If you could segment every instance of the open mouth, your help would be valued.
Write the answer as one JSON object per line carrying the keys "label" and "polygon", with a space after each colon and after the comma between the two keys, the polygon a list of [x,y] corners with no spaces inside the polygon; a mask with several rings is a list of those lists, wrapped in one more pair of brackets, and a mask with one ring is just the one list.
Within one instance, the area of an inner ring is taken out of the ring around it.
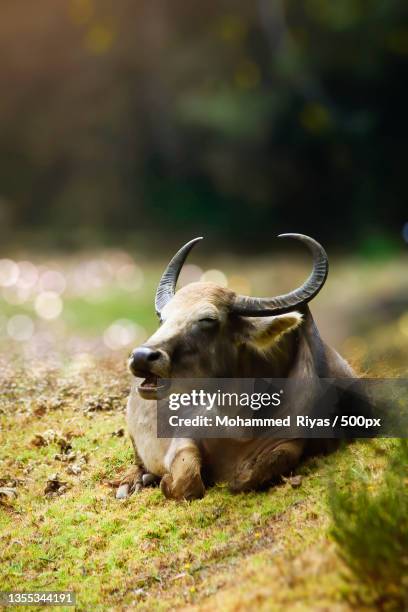
{"label": "open mouth", "polygon": [[153,374],[142,374],[142,376],[146,376],[142,383],[136,388],[140,396],[146,399],[157,399],[159,391],[165,388],[165,386],[158,383],[158,376]]}
{"label": "open mouth", "polygon": [[158,378],[157,376],[153,374],[149,374],[142,383],[139,387],[145,390],[157,390],[158,388]]}

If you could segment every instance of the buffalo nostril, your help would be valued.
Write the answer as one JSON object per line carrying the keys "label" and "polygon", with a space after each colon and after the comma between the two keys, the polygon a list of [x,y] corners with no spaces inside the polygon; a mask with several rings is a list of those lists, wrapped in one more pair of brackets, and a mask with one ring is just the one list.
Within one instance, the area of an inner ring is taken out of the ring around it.
{"label": "buffalo nostril", "polygon": [[156,360],[161,356],[161,352],[158,350],[154,350],[148,347],[143,346],[138,348],[132,353],[131,358],[131,365],[132,369],[138,370],[143,370],[147,368],[150,363]]}

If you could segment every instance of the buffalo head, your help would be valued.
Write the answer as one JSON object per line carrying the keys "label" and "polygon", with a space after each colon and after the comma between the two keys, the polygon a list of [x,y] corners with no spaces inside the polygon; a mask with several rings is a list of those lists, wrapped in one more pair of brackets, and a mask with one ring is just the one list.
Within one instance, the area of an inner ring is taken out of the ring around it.
{"label": "buffalo head", "polygon": [[[257,298],[239,295],[228,289],[209,282],[198,282],[189,284],[176,292],[176,283],[185,260],[190,250],[202,238],[197,238],[184,245],[171,260],[161,279],[156,293],[155,306],[161,324],[157,331],[141,346],[134,350],[129,361],[130,369],[135,376],[145,379],[138,388],[139,394],[146,399],[156,399],[158,378],[210,378],[214,377],[263,376],[262,362],[269,360],[277,347],[282,345],[281,339],[301,324],[302,316],[297,310],[302,308],[320,291],[327,277],[328,267],[327,255],[322,247],[311,238],[300,234],[285,234],[281,236],[296,238],[305,244],[312,253],[314,263],[312,273],[303,285],[287,294],[269,298]],[[248,367],[248,363],[257,365],[257,370]],[[281,371],[275,371],[274,376],[282,375]],[[285,361],[284,353],[280,358],[281,363]]]}

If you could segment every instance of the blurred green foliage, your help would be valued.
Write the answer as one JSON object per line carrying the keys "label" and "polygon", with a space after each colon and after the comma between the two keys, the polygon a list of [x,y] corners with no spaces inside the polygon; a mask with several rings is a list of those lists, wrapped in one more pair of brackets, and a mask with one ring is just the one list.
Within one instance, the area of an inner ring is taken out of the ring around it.
{"label": "blurred green foliage", "polygon": [[67,300],[65,309],[64,318],[69,324],[70,328],[82,333],[100,333],[114,321],[122,319],[135,320],[143,327],[150,330],[154,330],[157,325],[157,319],[154,312],[151,299],[140,300],[136,297],[132,298],[120,292],[110,292],[106,298],[97,304],[97,307],[88,301],[79,298],[75,299]]}
{"label": "blurred green foliage", "polygon": [[399,440],[396,444],[389,460],[388,468],[385,472],[383,481],[374,494],[369,490],[374,487],[371,476],[364,472],[355,472],[351,480],[351,486],[343,489],[333,489],[330,499],[333,520],[332,535],[339,546],[340,554],[357,579],[362,596],[365,588],[378,609],[385,610],[405,610],[408,603],[408,440]]}
{"label": "blurred green foliage", "polygon": [[96,239],[115,242],[136,241],[145,248],[163,248],[163,239],[176,243],[197,232],[211,235],[215,245],[258,250],[268,248],[272,237],[281,231],[302,231],[343,247],[368,244],[402,246],[401,230],[407,216],[403,194],[406,186],[407,94],[405,71],[408,55],[408,5],[402,0],[349,0],[267,0],[207,3],[166,2],[94,0],[40,0],[31,6],[21,0],[3,0],[0,28],[0,82],[2,94],[0,109],[0,237],[3,244],[19,238],[46,240],[60,246],[85,245]]}

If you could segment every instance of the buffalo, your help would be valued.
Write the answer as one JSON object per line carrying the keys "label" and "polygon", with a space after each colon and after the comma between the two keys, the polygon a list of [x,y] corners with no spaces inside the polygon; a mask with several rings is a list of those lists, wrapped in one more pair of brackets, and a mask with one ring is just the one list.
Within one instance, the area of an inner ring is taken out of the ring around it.
{"label": "buffalo", "polygon": [[176,284],[183,265],[191,249],[202,238],[195,238],[183,246],[170,261],[157,288],[155,305],[160,324],[156,332],[130,355],[129,368],[136,379],[127,403],[127,424],[135,455],[134,463],[127,473],[116,481],[118,499],[141,489],[144,484],[160,480],[161,490],[167,498],[188,500],[203,497],[207,483],[226,482],[231,490],[238,492],[263,488],[293,470],[307,453],[321,451],[328,441],[319,440],[261,438],[244,440],[228,439],[159,439],[156,432],[158,380],[173,378],[278,378],[307,379],[309,391],[299,399],[304,410],[313,409],[313,382],[320,378],[351,378],[356,375],[346,361],[322,340],[307,304],[322,290],[328,273],[328,258],[322,246],[312,238],[301,234],[282,234],[304,244],[313,256],[313,268],[309,277],[301,286],[286,294],[268,298],[249,297],[237,294],[229,289],[210,282],[193,282],[176,291]]}

